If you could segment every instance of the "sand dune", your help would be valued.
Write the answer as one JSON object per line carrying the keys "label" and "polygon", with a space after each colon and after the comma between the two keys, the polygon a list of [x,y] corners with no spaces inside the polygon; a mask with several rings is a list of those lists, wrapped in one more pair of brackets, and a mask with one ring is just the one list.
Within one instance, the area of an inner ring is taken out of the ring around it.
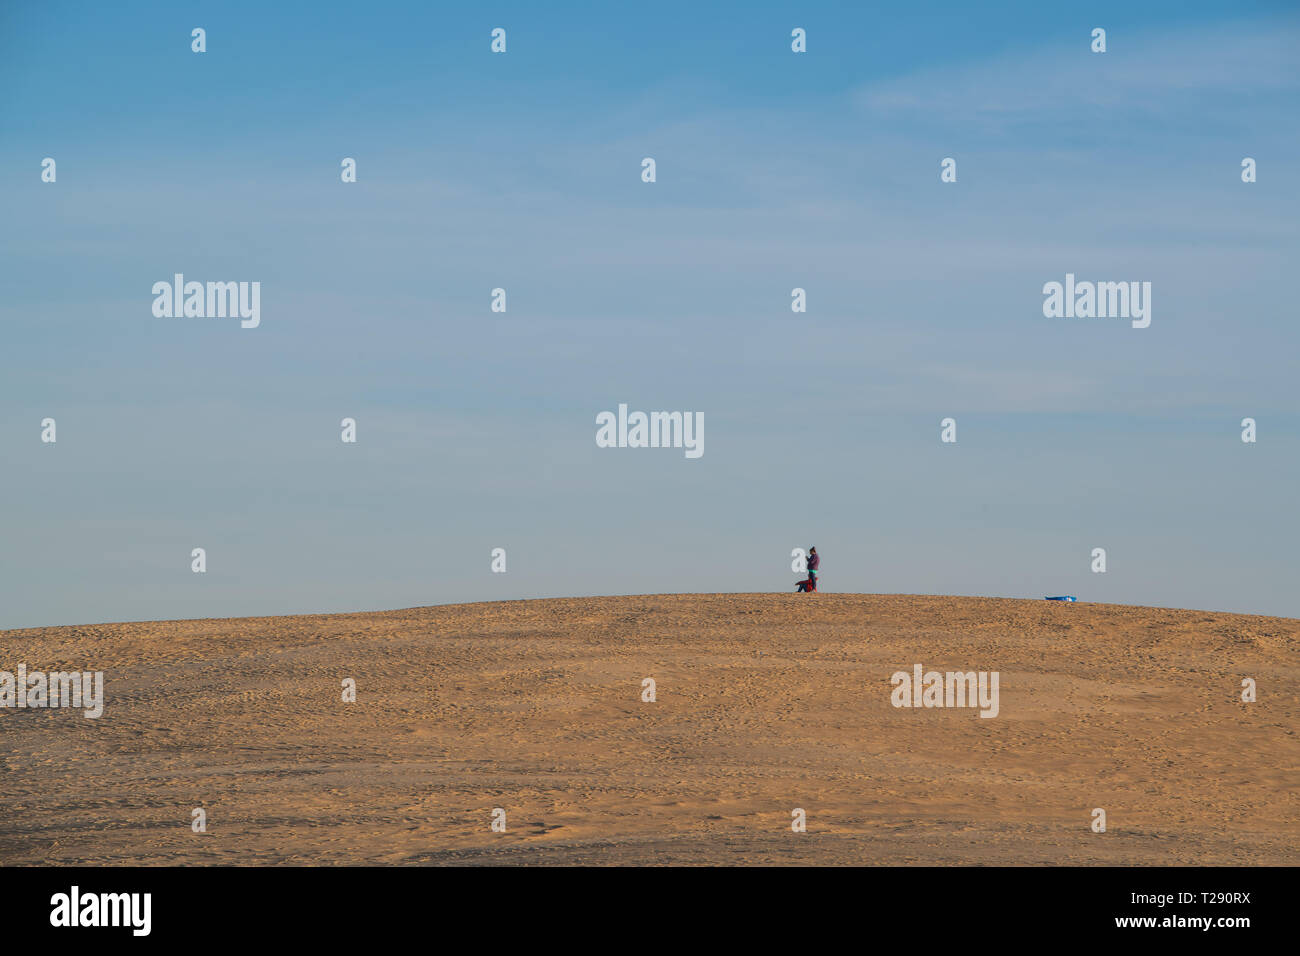
{"label": "sand dune", "polygon": [[[470,604],[373,613],[58,627],[0,632],[0,670],[103,670],[107,704],[98,721],[71,710],[0,709],[0,862],[7,864],[679,863],[824,864],[1294,864],[1300,861],[1300,746],[1297,741],[1300,620],[1117,606],[966,598],[825,594],[669,595]],[[928,670],[1000,672],[1000,711],[988,720],[972,708],[894,708],[889,675],[919,663]],[[1092,809],[1106,809],[1107,833],[1091,832]],[[206,809],[207,833],[191,831],[191,810]],[[1259,685],[1256,703],[1239,699],[1246,676]],[[791,831],[794,808],[807,811],[807,833]],[[343,679],[356,680],[356,703],[341,701]],[[489,829],[497,807],[507,811],[504,834]],[[656,680],[656,701],[640,700],[645,677]]]}

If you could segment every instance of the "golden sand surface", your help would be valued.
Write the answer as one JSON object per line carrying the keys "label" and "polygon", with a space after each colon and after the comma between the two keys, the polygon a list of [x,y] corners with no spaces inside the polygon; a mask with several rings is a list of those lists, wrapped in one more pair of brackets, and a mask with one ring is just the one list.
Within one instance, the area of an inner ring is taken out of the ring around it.
{"label": "golden sand surface", "polygon": [[[70,709],[0,709],[0,864],[1067,864],[1300,864],[1300,620],[1184,610],[997,599],[820,593],[816,594],[681,594],[463,604],[384,612],[53,627],[0,632],[0,669],[104,671],[105,707],[99,720]],[[891,674],[924,670],[999,672],[999,713],[984,719],[975,708],[899,708],[891,705]],[[1241,701],[1244,678],[1257,682],[1257,701]],[[1106,833],[1092,831],[1094,808],[1106,810]],[[194,808],[207,813],[207,832],[191,829]],[[793,810],[806,811],[806,833],[791,829]],[[494,808],[505,810],[505,832],[491,830]],[[343,702],[342,682],[356,681],[356,702]],[[654,679],[656,700],[643,702],[643,679]]]}

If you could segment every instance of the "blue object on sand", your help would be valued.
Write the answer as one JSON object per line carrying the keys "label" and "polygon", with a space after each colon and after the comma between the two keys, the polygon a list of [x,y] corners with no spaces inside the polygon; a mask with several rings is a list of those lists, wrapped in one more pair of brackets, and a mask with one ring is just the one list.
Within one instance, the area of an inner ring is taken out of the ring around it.
{"label": "blue object on sand", "polygon": [[1044,598],[1050,601],[1077,602],[1077,597],[1068,595],[1063,596],[1052,596]]}

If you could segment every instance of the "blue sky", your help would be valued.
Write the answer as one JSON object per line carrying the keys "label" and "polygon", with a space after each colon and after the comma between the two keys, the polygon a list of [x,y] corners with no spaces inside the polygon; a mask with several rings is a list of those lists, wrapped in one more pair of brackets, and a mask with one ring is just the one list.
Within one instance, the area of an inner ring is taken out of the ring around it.
{"label": "blue sky", "polygon": [[[930,5],[912,12],[842,5],[319,5],[276,13],[254,3],[0,7],[0,240],[5,296],[0,302],[0,627],[164,618],[338,611],[551,595],[792,589],[791,547],[818,545],[826,590],[1079,598],[1297,616],[1300,334],[1296,329],[1300,17],[1283,4]],[[595,415],[618,404],[705,414],[706,454],[595,447]],[[1041,287],[1065,276],[1153,283],[1153,324],[1043,318]],[[153,317],[151,286],[178,271],[195,280],[260,280],[263,323]],[[358,419],[358,444],[338,441],[342,417]],[[957,158],[958,182],[939,183],[939,160]],[[939,443],[939,420],[957,419],[958,443]],[[489,312],[490,289],[507,288],[508,313]],[[358,159],[358,183],[339,182],[342,157]],[[191,548],[207,548],[208,573],[190,573]],[[491,548],[507,548],[508,573],[490,573]],[[489,53],[490,30],[507,29],[508,53]],[[808,53],[789,52],[794,26],[808,30]],[[1259,182],[1240,182],[1243,156],[1258,160]],[[39,422],[55,417],[59,442],[41,444]],[[208,53],[190,52],[192,27],[207,29]],[[641,157],[656,158],[658,182],[640,182]],[[1239,422],[1257,419],[1259,442],[1241,443]],[[807,289],[808,313],[790,313],[794,286]],[[1089,571],[1093,547],[1107,548],[1107,573]],[[1108,52],[1090,53],[1090,31],[1106,28]],[[57,159],[58,182],[39,181],[44,156]]]}

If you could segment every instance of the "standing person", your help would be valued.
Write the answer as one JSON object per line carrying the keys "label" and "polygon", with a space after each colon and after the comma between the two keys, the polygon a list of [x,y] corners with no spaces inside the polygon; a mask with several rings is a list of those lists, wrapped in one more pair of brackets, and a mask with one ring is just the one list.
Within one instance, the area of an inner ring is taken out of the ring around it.
{"label": "standing person", "polygon": [[819,568],[820,559],[815,547],[810,547],[807,562],[810,584],[809,591],[817,591],[817,576]]}

